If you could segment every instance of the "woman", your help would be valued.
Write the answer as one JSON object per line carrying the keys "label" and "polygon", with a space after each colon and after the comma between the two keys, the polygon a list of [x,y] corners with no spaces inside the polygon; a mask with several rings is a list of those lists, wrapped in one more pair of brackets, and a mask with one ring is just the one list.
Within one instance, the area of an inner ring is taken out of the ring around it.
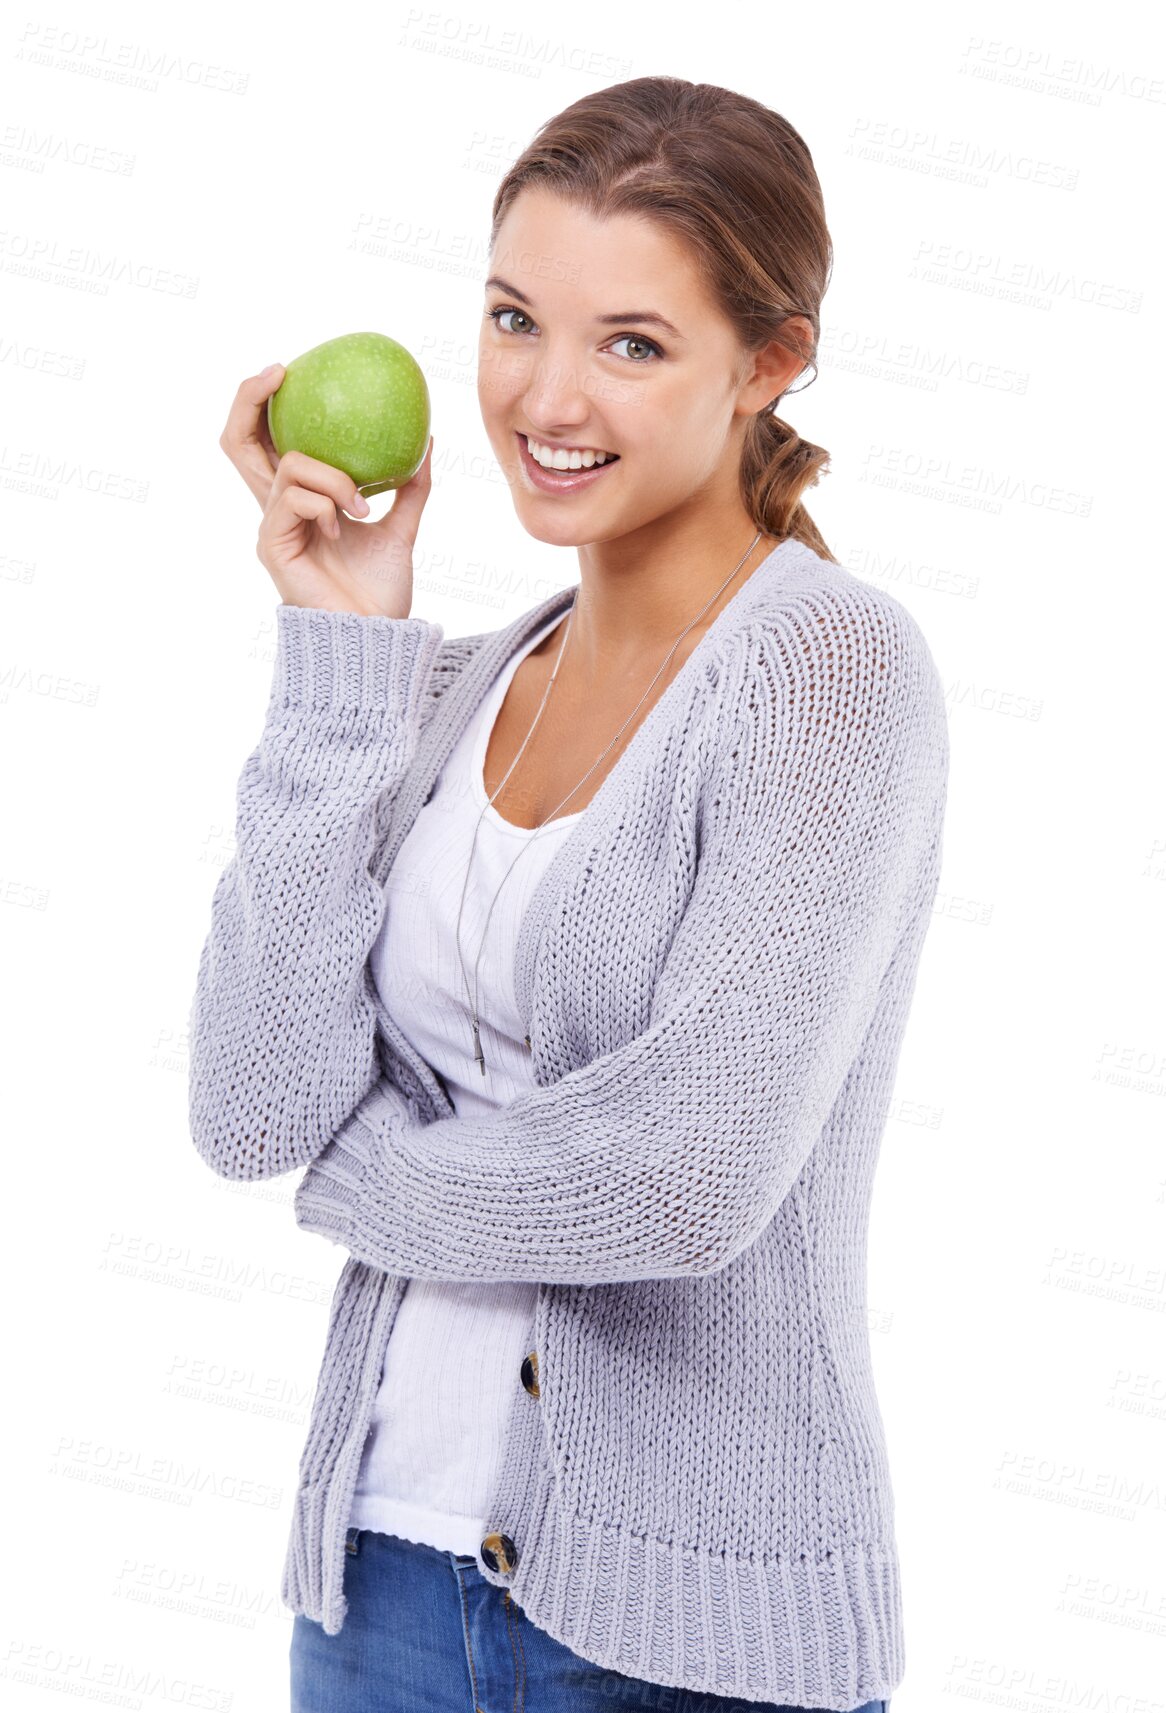
{"label": "woman", "polygon": [[193,1138],[217,1173],[250,1180],[308,1167],[294,1199],[299,1224],[345,1247],[305,1449],[281,1592],[294,1613],[291,1695],[299,1713],[675,1706],[884,1710],[905,1666],[893,1501],[864,1318],[866,1234],[873,1171],[938,873],[948,762],[943,695],[927,645],[907,611],[834,561],[801,503],[826,459],[771,410],[812,360],[832,251],[806,145],[786,121],[743,95],[672,78],[640,78],[587,96],[548,123],[502,182],[495,201],[479,367],[482,418],[526,531],[578,554],[580,578],[498,631],[453,639],[411,611],[413,543],[430,488],[430,454],[378,525],[347,475],[295,452],[277,460],[263,424],[279,366],[241,385],[222,443],[263,508],[258,553],[279,591],[277,656],[265,730],[239,781],[237,853],[218,883],[191,1016]]}

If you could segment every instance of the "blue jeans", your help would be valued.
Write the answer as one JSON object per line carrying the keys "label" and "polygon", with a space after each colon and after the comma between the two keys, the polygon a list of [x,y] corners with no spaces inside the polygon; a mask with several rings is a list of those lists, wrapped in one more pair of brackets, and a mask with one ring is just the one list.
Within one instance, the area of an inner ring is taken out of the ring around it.
{"label": "blue jeans", "polygon": [[[338,1634],[330,1637],[318,1622],[296,1613],[290,1650],[291,1713],[558,1713],[803,1713],[807,1711],[636,1680],[587,1661],[537,1627],[510,1596],[483,1577],[475,1559],[367,1529],[349,1527],[346,1539],[346,1617]],[[845,1713],[887,1713],[889,1703],[877,1699]]]}

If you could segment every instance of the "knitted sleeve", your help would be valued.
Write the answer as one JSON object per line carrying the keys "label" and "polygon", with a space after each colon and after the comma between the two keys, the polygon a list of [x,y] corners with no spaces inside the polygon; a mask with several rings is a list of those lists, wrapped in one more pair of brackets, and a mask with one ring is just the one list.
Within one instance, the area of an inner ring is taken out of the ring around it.
{"label": "knitted sleeve", "polygon": [[377,831],[378,806],[393,795],[411,758],[443,629],[419,618],[393,619],[281,604],[277,609],[277,647],[271,692],[260,742],[244,764],[236,795],[236,851],[217,882],[190,1015],[189,1119],[197,1151],[220,1175],[248,1179],[301,1167],[326,1145],[376,1080],[375,1002],[366,979],[366,959],[381,922],[384,895],[367,870]]}
{"label": "knitted sleeve", "polygon": [[947,764],[947,731],[941,686],[924,639],[906,610],[876,594],[806,596],[750,627],[727,655],[704,735],[710,751],[696,878],[654,993],[648,1025],[635,1039],[486,1116],[417,1123],[400,1094],[385,1085],[315,1160],[295,1193],[296,1220],[383,1271],[441,1280],[519,1280],[592,1284],[718,1271],[756,1239],[797,1180],[874,1018],[887,972],[924,932],[937,880]]}

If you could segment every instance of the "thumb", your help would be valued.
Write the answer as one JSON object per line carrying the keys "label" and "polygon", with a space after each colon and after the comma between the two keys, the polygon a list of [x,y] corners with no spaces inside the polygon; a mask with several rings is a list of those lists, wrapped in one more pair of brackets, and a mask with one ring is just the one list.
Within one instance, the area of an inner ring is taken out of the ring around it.
{"label": "thumb", "polygon": [[425,456],[412,477],[398,489],[392,507],[377,527],[383,530],[391,529],[394,534],[403,529],[411,542],[415,537],[423,510],[431,490],[431,459],[433,439],[431,434]]}

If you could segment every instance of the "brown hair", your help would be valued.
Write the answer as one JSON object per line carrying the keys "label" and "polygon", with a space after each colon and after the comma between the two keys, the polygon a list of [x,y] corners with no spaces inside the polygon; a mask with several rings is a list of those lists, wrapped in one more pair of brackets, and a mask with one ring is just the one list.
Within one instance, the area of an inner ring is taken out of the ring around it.
{"label": "brown hair", "polygon": [[[820,304],[831,275],[832,253],[820,185],[806,143],[787,120],[750,97],[721,87],[665,76],[636,78],[587,94],[546,122],[504,176],[494,199],[490,243],[493,249],[503,217],[520,191],[529,185],[543,186],[601,219],[626,213],[655,221],[686,242],[707,284],[748,353],[776,340],[812,365],[816,379]],[[800,497],[828,466],[829,453],[804,439],[773,411],[781,395],[753,417],[746,432],[740,472],[742,498],[757,528],[779,538],[794,537],[834,561]],[[786,321],[803,315],[813,328],[812,348]]]}

